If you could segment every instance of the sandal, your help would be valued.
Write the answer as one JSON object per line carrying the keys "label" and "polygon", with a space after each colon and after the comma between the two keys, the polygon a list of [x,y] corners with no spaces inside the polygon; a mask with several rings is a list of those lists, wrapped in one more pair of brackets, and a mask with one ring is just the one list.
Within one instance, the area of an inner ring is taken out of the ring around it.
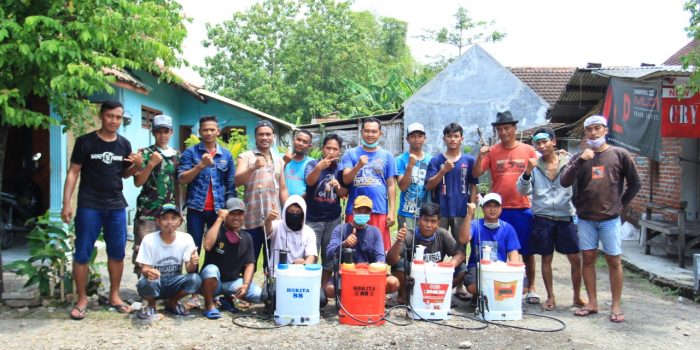
{"label": "sandal", "polygon": [[108,306],[115,309],[121,314],[129,314],[133,311],[129,305],[123,302],[119,304],[116,304],[108,303]]}
{"label": "sandal", "polygon": [[218,299],[218,301],[222,308],[223,309],[232,313],[237,313],[240,311],[231,300],[227,297],[223,297]]}
{"label": "sandal", "polygon": [[87,309],[87,305],[86,305],[82,308],[76,305],[74,305],[70,313],[70,315],[71,319],[76,320],[81,320],[85,318],[86,317]]}
{"label": "sandal", "polygon": [[526,295],[526,302],[529,304],[536,305],[540,304],[540,297],[534,292],[528,292]]}
{"label": "sandal", "polygon": [[625,317],[624,313],[620,313],[616,314],[615,313],[611,313],[609,317],[609,320],[614,323],[621,323],[625,322]]}
{"label": "sandal", "polygon": [[171,307],[166,304],[165,310],[177,316],[189,316],[190,314],[188,309],[183,304],[179,303],[178,303],[174,306],[176,307]]}
{"label": "sandal", "polygon": [[222,316],[221,315],[220,311],[216,308],[211,308],[213,309],[203,311],[203,316],[211,320],[218,319]]}
{"label": "sandal", "polygon": [[582,308],[577,310],[574,313],[575,316],[581,317],[585,317],[599,313],[598,312],[598,310],[595,310]]}

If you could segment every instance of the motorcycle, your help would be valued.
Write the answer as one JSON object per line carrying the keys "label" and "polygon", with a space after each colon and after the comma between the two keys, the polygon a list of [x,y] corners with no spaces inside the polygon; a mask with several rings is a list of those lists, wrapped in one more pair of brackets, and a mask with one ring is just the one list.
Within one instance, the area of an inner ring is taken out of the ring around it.
{"label": "motorcycle", "polygon": [[41,153],[35,153],[31,159],[31,165],[22,170],[16,175],[8,188],[11,192],[0,192],[0,247],[3,249],[8,249],[15,243],[15,233],[25,233],[29,232],[34,228],[33,219],[40,214],[39,212],[41,204],[41,193],[37,184],[32,181],[32,176],[38,169],[38,162],[41,157]]}

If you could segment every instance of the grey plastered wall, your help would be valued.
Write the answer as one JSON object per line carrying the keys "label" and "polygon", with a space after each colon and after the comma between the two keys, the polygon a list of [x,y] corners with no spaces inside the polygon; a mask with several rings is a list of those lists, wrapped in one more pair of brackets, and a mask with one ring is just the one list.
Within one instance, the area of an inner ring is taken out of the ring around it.
{"label": "grey plastered wall", "polygon": [[404,128],[414,122],[420,122],[425,126],[427,135],[426,150],[432,154],[443,151],[442,129],[451,122],[459,123],[465,130],[465,146],[471,146],[474,151],[478,147],[476,129],[477,125],[483,130],[485,138],[494,137],[490,122],[494,121],[498,112],[509,110],[518,121],[518,131],[546,124],[545,116],[549,105],[531,89],[522,82],[478,45],[475,45],[432,79],[404,103],[405,114],[404,119]]}

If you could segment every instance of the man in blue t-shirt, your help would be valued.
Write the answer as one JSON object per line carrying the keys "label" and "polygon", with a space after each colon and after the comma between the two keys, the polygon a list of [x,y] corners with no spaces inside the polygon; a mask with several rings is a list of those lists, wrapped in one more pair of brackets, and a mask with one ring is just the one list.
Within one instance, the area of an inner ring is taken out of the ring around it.
{"label": "man in blue t-shirt", "polygon": [[433,201],[439,203],[441,210],[440,227],[450,231],[454,239],[458,241],[458,233],[467,210],[467,203],[476,203],[476,185],[479,179],[472,176],[472,169],[475,163],[475,159],[472,155],[462,153],[463,129],[459,124],[451,123],[443,129],[443,140],[447,148],[446,152],[433,157],[429,164],[426,177],[426,189],[433,192],[432,197]]}
{"label": "man in blue t-shirt", "polygon": [[319,160],[312,160],[307,163],[305,171],[305,176],[307,188],[306,192],[307,214],[306,224],[315,231],[317,248],[323,258],[322,286],[326,283],[331,276],[333,260],[327,258],[327,249],[332,232],[340,223],[341,207],[339,198],[347,196],[348,191],[342,184],[342,172],[338,164],[342,143],[342,139],[336,134],[329,134],[324,137],[322,145],[323,158]]}
{"label": "man in blue t-shirt", "polygon": [[408,126],[406,139],[409,145],[409,151],[405,152],[398,157],[396,162],[398,185],[401,192],[400,197],[398,213],[398,223],[400,228],[406,226],[407,230],[414,231],[415,222],[419,209],[426,201],[425,179],[431,156],[425,153],[422,149],[426,139],[424,126],[419,123],[413,123]]}
{"label": "man in blue t-shirt", "polygon": [[[344,155],[341,162],[343,171],[343,182],[348,185],[349,193],[348,203],[353,203],[358,196],[364,195],[370,198],[374,204],[369,223],[381,231],[385,252],[391,247],[389,228],[394,225],[396,209],[395,187],[396,165],[393,155],[379,146],[379,140],[382,134],[380,121],[375,118],[364,118],[362,122],[361,132],[362,136],[361,145],[347,151]],[[352,207],[346,206],[346,222],[353,222]]]}
{"label": "man in blue t-shirt", "polygon": [[[469,237],[471,251],[467,265],[468,270],[464,280],[468,292],[473,295],[477,293],[476,286],[476,270],[478,255],[483,246],[491,246],[491,255],[488,259],[492,261],[509,261],[520,262],[520,256],[518,252],[520,245],[514,228],[506,222],[499,219],[502,210],[501,205],[502,200],[500,195],[496,193],[489,193],[484,198],[483,210],[484,214],[484,218],[480,220],[465,220],[461,227],[461,236],[465,235]],[[471,299],[474,303],[475,298]]]}
{"label": "man in blue t-shirt", "polygon": [[313,160],[306,155],[311,146],[312,136],[309,131],[300,129],[295,132],[293,140],[293,146],[291,150],[287,151],[283,157],[284,163],[284,175],[289,195],[299,195],[303,197],[306,195],[305,168],[308,162]]}

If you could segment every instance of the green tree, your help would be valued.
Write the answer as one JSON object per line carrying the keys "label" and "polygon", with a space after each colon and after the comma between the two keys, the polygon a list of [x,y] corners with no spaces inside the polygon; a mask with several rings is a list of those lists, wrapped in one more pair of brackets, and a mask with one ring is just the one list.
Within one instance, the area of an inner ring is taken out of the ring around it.
{"label": "green tree", "polygon": [[[105,75],[104,68],[127,68],[144,70],[166,80],[175,79],[168,69],[184,63],[178,56],[181,52],[181,45],[186,35],[181,8],[177,2],[169,0],[90,0],[70,1],[48,0],[5,0],[0,8],[0,89],[0,183],[8,126],[46,127],[59,123],[68,129],[77,130],[91,123],[90,103],[85,98],[100,92],[113,92],[114,77]],[[58,119],[31,110],[26,101],[36,98],[47,100]]]}
{"label": "green tree", "polygon": [[[693,67],[693,70],[687,84],[679,87],[679,96],[683,96],[688,89],[692,95],[693,94],[700,92],[700,72],[697,67],[700,67],[700,53],[697,48],[691,51],[686,55],[681,58],[684,69],[691,67]],[[690,18],[689,25],[686,29],[687,35],[697,41],[700,41],[700,0],[688,0],[684,5],[684,9],[690,13]]]}
{"label": "green tree", "polygon": [[234,13],[232,18],[220,25],[208,26],[208,39],[204,44],[216,47],[217,53],[205,60],[205,66],[197,69],[205,79],[208,88],[292,122],[308,122],[311,117],[337,111],[344,116],[351,114],[352,92],[344,82],[352,81],[364,86],[369,83],[368,72],[375,72],[379,79],[386,79],[392,70],[398,69],[407,74],[412,73],[414,64],[405,42],[406,22],[383,18],[378,19],[368,12],[352,12],[349,1],[321,0],[266,0],[243,12]]}
{"label": "green tree", "polygon": [[501,40],[507,35],[491,28],[495,25],[495,22],[477,21],[470,17],[468,10],[460,6],[454,15],[455,21],[454,25],[450,28],[444,27],[438,30],[429,29],[425,30],[425,34],[418,36],[425,41],[435,41],[439,43],[452,45],[458,49],[458,55],[461,55],[464,48],[473,44],[488,42],[496,42]]}

